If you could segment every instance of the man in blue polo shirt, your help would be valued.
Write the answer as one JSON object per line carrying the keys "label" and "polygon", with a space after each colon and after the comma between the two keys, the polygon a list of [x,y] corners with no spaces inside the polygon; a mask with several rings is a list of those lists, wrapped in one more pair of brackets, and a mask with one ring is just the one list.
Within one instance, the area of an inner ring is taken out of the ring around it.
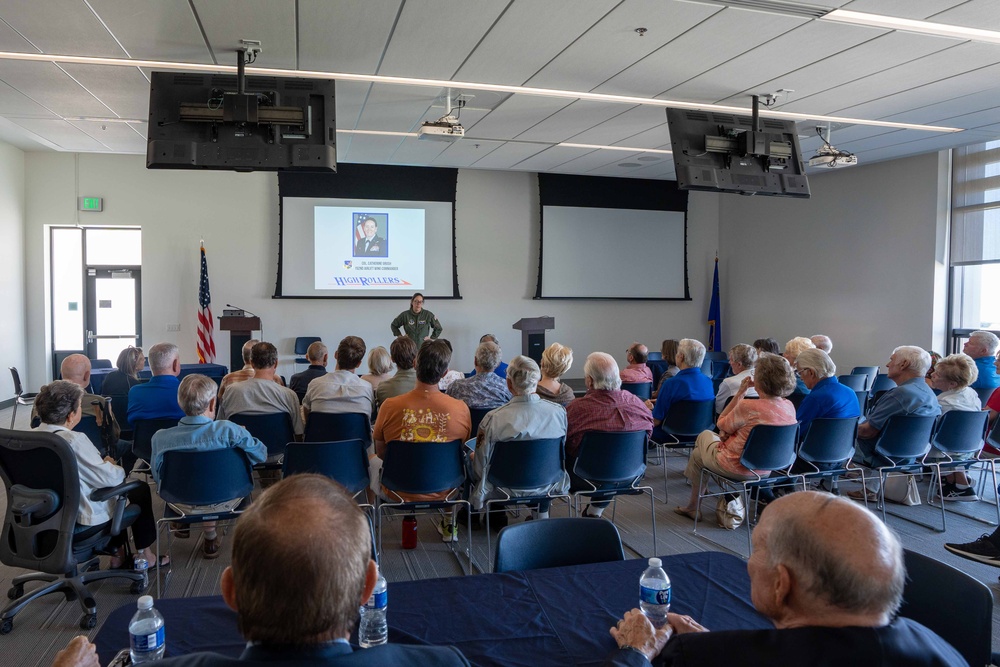
{"label": "man in blue polo shirt", "polygon": [[836,366],[825,351],[817,349],[806,349],[797,356],[795,367],[800,377],[810,392],[802,401],[797,411],[797,419],[800,424],[800,437],[804,439],[812,421],[818,418],[847,418],[860,416],[860,406],[856,393],[847,386],[840,384],[836,376]]}
{"label": "man in blue polo shirt", "polygon": [[129,390],[127,417],[130,427],[138,420],[167,418],[179,420],[186,415],[178,404],[177,395],[179,384],[180,363],[178,347],[170,343],[158,343],[149,349],[147,357],[153,377],[146,383],[136,385]]}
{"label": "man in blue polo shirt", "polygon": [[661,442],[669,436],[659,428],[672,404],[681,401],[714,401],[715,395],[711,379],[700,371],[706,351],[702,343],[693,339],[683,339],[679,342],[675,365],[681,370],[672,377],[663,382],[655,401],[646,401],[647,406],[651,407],[654,426],[652,441]]}
{"label": "man in blue polo shirt", "polygon": [[995,368],[997,350],[1000,345],[1000,339],[990,331],[974,331],[970,336],[963,348],[963,352],[974,359],[979,372],[977,380],[970,386],[974,389],[986,389],[1000,387],[1000,377]]}

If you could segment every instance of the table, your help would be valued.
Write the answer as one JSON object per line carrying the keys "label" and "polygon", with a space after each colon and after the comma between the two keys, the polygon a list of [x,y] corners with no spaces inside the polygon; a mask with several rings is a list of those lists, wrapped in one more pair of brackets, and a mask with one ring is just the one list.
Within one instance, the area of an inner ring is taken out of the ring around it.
{"label": "table", "polygon": [[[228,367],[220,364],[181,364],[180,378],[196,373],[206,375],[219,384],[228,371]],[[114,368],[91,369],[91,386],[94,394],[101,394],[105,376],[117,369]],[[147,381],[153,375],[147,366],[137,374],[143,381]]]}
{"label": "table", "polygon": [[[642,558],[627,561],[509,573],[389,583],[389,641],[394,643],[456,645],[474,666],[600,665],[615,645],[607,630],[629,609],[638,606],[638,580],[647,563]],[[664,567],[672,581],[673,611],[690,615],[710,629],[760,629],[774,627],[749,603],[749,580],[744,561],[728,554],[707,552],[663,557]],[[236,616],[219,597],[158,599],[156,606],[166,618],[167,656],[208,650],[238,657],[246,645],[236,629]],[[95,639],[102,665],[128,644],[127,625],[136,607],[131,603],[111,612]]]}

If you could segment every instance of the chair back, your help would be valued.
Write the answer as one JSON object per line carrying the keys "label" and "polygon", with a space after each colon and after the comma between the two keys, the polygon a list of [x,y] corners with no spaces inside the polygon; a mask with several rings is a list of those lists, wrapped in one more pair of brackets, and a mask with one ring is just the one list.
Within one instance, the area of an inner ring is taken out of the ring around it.
{"label": "chair back", "polygon": [[705,359],[709,360],[718,361],[728,361],[728,351],[718,350],[720,351],[706,351],[705,355]]}
{"label": "chair back", "polygon": [[876,378],[879,374],[880,368],[879,366],[859,366],[852,369],[851,374],[856,375],[864,375],[867,379],[866,390],[870,390]]}
{"label": "chair back", "polygon": [[431,494],[459,488],[464,484],[466,477],[462,453],[463,443],[458,440],[447,442],[413,442],[393,441],[387,442],[381,477],[381,484],[394,491],[410,494]]}
{"label": "chair back", "polygon": [[106,454],[106,449],[104,445],[102,436],[101,429],[97,424],[96,417],[92,415],[83,415],[79,423],[72,430],[78,432],[85,434],[97,450],[104,455]]}
{"label": "chair back", "polygon": [[683,400],[670,405],[660,427],[663,431],[681,439],[688,438],[692,440],[704,430],[710,430],[714,428],[714,416],[715,404],[714,400],[702,401],[693,401]]}
{"label": "chair back", "polygon": [[725,378],[730,374],[731,368],[728,360],[712,360],[712,366],[711,377],[715,380],[721,380]]}
{"label": "chair back", "polygon": [[652,394],[652,382],[621,382],[621,389],[629,392],[644,400],[650,399]]}
{"label": "chair back", "polygon": [[874,395],[889,391],[897,387],[897,384],[886,375],[878,375],[875,379],[870,389],[870,393]]}
{"label": "chair back", "polygon": [[0,474],[6,490],[6,503],[0,548],[0,561],[8,566],[61,574],[72,570],[76,564],[72,542],[80,500],[79,475],[76,456],[67,442],[56,434],[42,431],[17,431],[0,429]]}
{"label": "chair back", "polygon": [[486,414],[492,410],[492,408],[470,408],[471,426],[471,437],[473,438],[477,437],[479,426]]}
{"label": "chair back", "polygon": [[771,425],[759,424],[753,427],[748,435],[740,461],[743,466],[750,470],[767,470],[772,471],[790,467],[795,459],[795,448],[798,438],[798,423],[787,425]]}
{"label": "chair back", "polygon": [[646,362],[647,367],[651,369],[653,381],[652,379],[654,389],[659,386],[659,383],[663,375],[668,369],[670,364],[667,360],[650,358]]}
{"label": "chair back", "polygon": [[647,436],[645,431],[606,432],[602,431],[586,431],[582,438],[574,467],[575,474],[581,478],[594,483],[630,485],[644,474],[646,466]]}
{"label": "chair back", "polygon": [[841,375],[837,377],[839,383],[855,391],[867,391],[867,378],[865,375],[855,374],[849,375]]}
{"label": "chair back", "polygon": [[132,450],[136,457],[150,463],[152,458],[151,443],[153,434],[162,429],[175,427],[178,423],[178,420],[171,418],[162,418],[158,419],[140,420],[133,421],[133,441]]}
{"label": "chair back", "polygon": [[11,374],[14,387],[15,391],[15,396],[19,396],[23,393],[23,389],[17,369],[15,367],[11,366],[9,370]]}
{"label": "chair back", "polygon": [[552,485],[562,480],[565,473],[564,445],[565,437],[543,439],[502,441],[495,443],[490,459],[487,464],[486,477],[493,486],[506,489],[534,489]]}
{"label": "chair back", "polygon": [[857,397],[859,405],[859,410],[862,415],[866,414],[869,400],[869,395],[867,391],[863,390],[856,390],[855,393]]}
{"label": "chair back", "polygon": [[974,388],[974,389],[979,397],[982,405],[984,409],[988,401],[995,391],[998,391],[998,388],[992,387],[988,388]]}
{"label": "chair back", "polygon": [[997,419],[987,438],[987,443],[1000,451],[1000,419]]}
{"label": "chair back", "polygon": [[306,354],[310,345],[314,342],[320,342],[322,337],[310,336],[303,336],[301,337],[296,337],[294,345],[294,354],[298,355],[302,355]]}
{"label": "chair back", "polygon": [[876,444],[875,453],[894,461],[922,458],[930,450],[930,442],[936,419],[935,416],[896,415],[889,418],[880,434]]}
{"label": "chair back", "polygon": [[322,442],[290,442],[286,450],[283,465],[284,476],[300,473],[314,473],[326,476],[341,484],[354,496],[369,486],[368,459],[365,440],[357,439]]}
{"label": "chair back", "polygon": [[133,438],[124,436],[131,433],[133,432],[128,429],[128,420],[127,416],[128,404],[128,394],[112,394],[104,396],[109,400],[111,411],[122,432],[122,437],[127,440]]}
{"label": "chair back", "polygon": [[978,452],[983,446],[988,430],[988,411],[970,411],[950,410],[939,417],[931,441],[932,446],[937,450],[950,454],[965,454]]}
{"label": "chair back", "polygon": [[907,576],[899,615],[917,622],[932,630],[957,650],[970,665],[991,665],[992,621],[994,602],[990,588],[971,576],[953,567],[921,554],[904,549],[904,559]]}
{"label": "chair back", "polygon": [[114,367],[112,363],[109,359],[91,359],[91,369],[110,369]]}
{"label": "chair back", "polygon": [[650,351],[647,356],[647,361],[657,361],[662,360],[662,351]]}
{"label": "chair back", "polygon": [[844,418],[819,418],[812,420],[808,429],[799,447],[798,456],[808,462],[813,463],[845,465],[852,457],[854,453],[859,417],[846,417]]}
{"label": "chair back", "polygon": [[503,572],[620,561],[625,559],[619,532],[612,522],[578,517],[574,518],[552,518],[545,520],[524,522],[508,526],[500,531],[496,545],[495,572]]}
{"label": "chair back", "polygon": [[362,413],[338,413],[310,412],[306,420],[304,435],[304,442],[327,442],[359,439],[363,441],[366,447],[370,445],[372,432],[369,415]]}
{"label": "chair back", "polygon": [[249,496],[253,489],[252,466],[244,451],[236,448],[191,451],[175,450],[164,452],[160,470],[159,495],[165,502],[192,505],[211,505]]}
{"label": "chair back", "polygon": [[291,416],[285,412],[260,414],[237,413],[227,417],[230,421],[243,426],[255,437],[266,445],[268,459],[284,454],[287,444],[295,440],[295,436]]}

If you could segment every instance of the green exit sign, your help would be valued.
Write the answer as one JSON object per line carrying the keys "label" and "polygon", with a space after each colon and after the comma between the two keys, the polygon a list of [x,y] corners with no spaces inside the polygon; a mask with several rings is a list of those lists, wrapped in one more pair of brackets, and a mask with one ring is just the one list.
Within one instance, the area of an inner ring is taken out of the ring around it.
{"label": "green exit sign", "polygon": [[80,211],[96,211],[98,212],[103,211],[103,198],[99,197],[78,197],[78,207]]}

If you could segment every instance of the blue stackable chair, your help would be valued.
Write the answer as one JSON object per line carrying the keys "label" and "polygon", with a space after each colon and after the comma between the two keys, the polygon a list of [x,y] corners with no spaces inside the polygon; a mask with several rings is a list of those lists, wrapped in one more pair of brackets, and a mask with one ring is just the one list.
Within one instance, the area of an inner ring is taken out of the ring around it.
{"label": "blue stackable chair", "polygon": [[880,396],[889,391],[897,387],[897,384],[886,375],[878,375],[875,379],[870,389],[870,394],[873,396],[879,395]]}
{"label": "blue stackable chair", "polygon": [[[927,458],[926,463],[934,466],[935,472],[928,495],[928,501],[930,505],[935,489],[941,506],[942,518],[942,532],[947,530],[945,503],[943,497],[943,489],[942,476],[948,471],[967,469],[975,465],[988,466],[993,475],[993,488],[998,487],[994,460],[979,458],[988,430],[988,411],[972,411],[950,410],[939,417],[931,441],[931,446],[942,458]],[[997,519],[1000,524],[1000,498],[996,498]]]}
{"label": "blue stackable chair", "polygon": [[863,415],[867,414],[867,409],[869,405],[869,396],[868,391],[860,390],[855,392],[858,400],[860,413]]}
{"label": "blue stackable chair", "polygon": [[973,388],[979,397],[982,405],[985,410],[987,402],[994,392],[997,391],[997,388]]}
{"label": "blue stackable chair", "polygon": [[488,413],[494,408],[470,408],[471,426],[471,438],[475,439],[477,436],[480,423],[487,413]]}
{"label": "blue stackable chair", "polygon": [[508,526],[501,530],[497,542],[495,561],[496,572],[504,572],[609,562],[624,561],[625,557],[619,532],[613,523],[577,517],[526,522]]}
{"label": "blue stackable chair", "polygon": [[372,444],[371,434],[372,430],[369,415],[362,413],[336,413],[310,412],[306,420],[303,441],[308,442],[328,442],[358,439],[363,441],[366,448]]}
{"label": "blue stackable chair", "polygon": [[[382,518],[384,510],[405,510],[413,512],[446,508],[450,510],[457,505],[466,507],[469,569],[471,573],[472,546],[471,531],[471,504],[460,496],[466,482],[464,444],[458,440],[446,442],[413,442],[391,441],[387,443],[380,478],[380,485],[388,489],[398,500],[379,500],[376,509],[379,540],[378,550],[381,554],[383,533]],[[452,491],[445,499],[432,501],[406,501],[397,493],[416,494],[434,494],[446,491]]]}
{"label": "blue stackable chair", "polygon": [[314,342],[321,342],[321,337],[311,336],[306,336],[302,337],[296,337],[294,345],[294,353],[297,357],[293,360],[295,365],[303,364],[307,365],[309,364],[309,360],[303,356],[307,353],[309,346]]}
{"label": "blue stackable chair", "polygon": [[862,375],[866,377],[866,384],[865,389],[870,391],[880,371],[880,366],[860,366],[858,367],[854,367],[851,372],[852,375]]}
{"label": "blue stackable chair", "polygon": [[[646,469],[647,440],[646,431],[605,432],[601,431],[587,431],[583,435],[572,470],[573,475],[588,485],[589,489],[571,490],[575,510],[578,515],[580,497],[588,498],[590,502],[614,500],[620,495],[639,495],[649,491],[653,545],[653,553],[657,553],[654,495],[651,486],[639,486]],[[615,515],[612,508],[612,523]]]}
{"label": "blue stackable chair", "polygon": [[621,382],[621,389],[629,392],[635,395],[642,400],[647,400],[651,398],[652,392],[652,382]]}
{"label": "blue stackable chair", "polygon": [[494,491],[502,493],[503,497],[486,501],[487,555],[492,558],[490,522],[490,507],[496,505],[501,507],[533,505],[560,497],[570,498],[568,494],[515,495],[518,491],[545,487],[559,482],[566,476],[564,451],[565,437],[544,439],[503,441],[495,443],[489,460],[485,465],[484,474]]}
{"label": "blue stackable chair", "polygon": [[355,499],[370,486],[368,462],[365,442],[359,438],[349,440],[322,442],[296,442],[288,443],[283,462],[283,472],[284,476],[300,473],[314,473],[326,476],[343,485]]}
{"label": "blue stackable chair", "polygon": [[658,429],[671,439],[660,442],[653,441],[663,466],[664,502],[667,503],[667,473],[665,455],[667,449],[685,448],[689,449],[693,447],[696,439],[704,430],[714,430],[715,400],[711,399],[706,401],[679,401],[670,405]]}
{"label": "blue stackable chair", "polygon": [[151,445],[152,437],[158,430],[175,427],[179,421],[173,418],[163,419],[136,420],[133,424],[133,438],[132,451],[136,458],[144,461],[147,465],[143,468],[137,464],[133,471],[148,474],[152,458]]}
{"label": "blue stackable chair", "polygon": [[[895,415],[888,419],[877,440],[874,459],[871,466],[865,465],[862,469],[862,484],[865,482],[864,468],[868,468],[877,473],[880,481],[878,503],[881,508],[883,521],[887,520],[884,495],[886,478],[892,473],[907,475],[914,475],[922,473],[924,466],[924,459],[930,448],[930,442],[936,420],[936,416]],[[867,493],[864,494],[867,507]]]}
{"label": "blue stackable chair", "polygon": [[844,418],[817,418],[812,421],[799,446],[797,454],[800,460],[813,469],[805,472],[798,472],[805,480],[814,479],[830,479],[831,488],[836,488],[837,480],[847,472],[848,465],[854,454],[859,417],[846,417]]}
{"label": "blue stackable chair", "polygon": [[267,450],[267,460],[263,463],[253,466],[257,470],[269,470],[280,469],[282,465],[281,460],[288,443],[293,442],[295,438],[291,416],[285,412],[258,414],[239,413],[231,415],[227,418],[234,423],[244,426],[250,434],[262,442]]}
{"label": "blue stackable chair", "polygon": [[83,415],[80,421],[72,430],[85,434],[102,456],[107,455],[107,451],[104,445],[100,427],[97,424],[96,418],[92,415]]}
{"label": "blue stackable chair", "polygon": [[850,375],[841,375],[837,377],[839,383],[855,391],[867,391],[868,385],[867,375],[852,374]]}

